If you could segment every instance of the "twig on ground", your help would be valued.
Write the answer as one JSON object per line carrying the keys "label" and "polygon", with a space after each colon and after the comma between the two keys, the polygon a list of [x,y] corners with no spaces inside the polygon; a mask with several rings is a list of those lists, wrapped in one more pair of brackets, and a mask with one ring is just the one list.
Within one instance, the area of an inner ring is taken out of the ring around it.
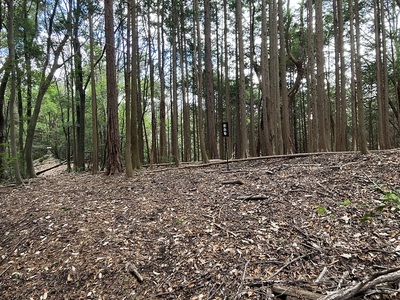
{"label": "twig on ground", "polygon": [[236,234],[232,232],[220,225],[216,223],[213,223],[215,227],[216,227],[221,230],[225,231],[229,234],[234,235],[232,236],[237,237],[237,234]]}
{"label": "twig on ground", "polygon": [[315,281],[315,283],[319,283],[323,278],[328,270],[326,266],[325,266],[318,277]]}
{"label": "twig on ground", "polygon": [[221,183],[224,185],[244,185],[244,182],[241,180],[234,180],[232,181],[225,181]]}
{"label": "twig on ground", "polygon": [[127,263],[126,268],[127,271],[135,276],[140,283],[144,282],[143,281],[143,278],[141,274],[138,271],[135,266],[131,263]]}
{"label": "twig on ground", "polygon": [[284,265],[278,270],[266,279],[267,282],[277,275],[288,266],[297,261],[304,258],[309,256],[315,253],[316,252],[312,252],[299,256],[296,258],[288,262]]}
{"label": "twig on ground", "polygon": [[269,198],[265,195],[261,194],[257,195],[247,195],[237,196],[236,199],[239,200],[264,200]]}
{"label": "twig on ground", "polygon": [[240,292],[243,286],[244,282],[247,269],[249,262],[250,261],[246,260],[246,265],[245,263],[244,270],[242,276],[241,281],[236,294],[236,298],[239,297],[240,297]]}
{"label": "twig on ground", "polygon": [[400,280],[400,266],[399,268],[391,269],[383,272],[379,272],[374,274],[362,281],[352,286],[331,293],[327,295],[320,298],[320,300],[343,300],[350,299],[357,295],[365,293],[370,289],[373,288],[377,285],[382,283],[395,282]]}

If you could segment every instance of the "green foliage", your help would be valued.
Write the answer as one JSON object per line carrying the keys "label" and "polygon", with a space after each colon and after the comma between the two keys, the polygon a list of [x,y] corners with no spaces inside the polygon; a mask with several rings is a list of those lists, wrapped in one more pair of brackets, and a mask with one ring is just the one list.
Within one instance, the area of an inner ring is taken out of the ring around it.
{"label": "green foliage", "polygon": [[[375,213],[383,213],[385,210],[389,212],[395,213],[400,211],[400,191],[399,189],[394,191],[385,189],[385,188],[375,182],[374,182],[373,186],[370,188],[372,188],[379,191],[382,195],[379,199],[378,198],[379,204],[375,207],[373,208]],[[368,221],[373,219],[375,214],[370,212],[369,213],[365,213],[361,219],[362,222]]]}
{"label": "green foliage", "polygon": [[316,207],[317,212],[319,215],[323,215],[328,213],[327,209],[323,206],[319,205],[317,206]]}
{"label": "green foliage", "polygon": [[400,207],[400,190],[392,191],[384,191],[382,190],[383,195],[380,199],[381,203],[376,209],[376,211],[381,212],[386,208],[389,210],[394,211],[399,211]]}
{"label": "green foliage", "polygon": [[344,201],[339,204],[342,206],[347,206],[351,204],[350,200],[349,199],[345,199]]}

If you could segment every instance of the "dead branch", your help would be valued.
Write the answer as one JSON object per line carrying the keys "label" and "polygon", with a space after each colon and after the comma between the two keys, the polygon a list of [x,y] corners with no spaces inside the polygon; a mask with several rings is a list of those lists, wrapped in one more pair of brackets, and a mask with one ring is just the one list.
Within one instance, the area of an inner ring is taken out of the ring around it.
{"label": "dead branch", "polygon": [[363,294],[374,287],[379,284],[386,283],[395,282],[400,280],[400,268],[396,268],[381,272],[375,273],[364,280],[352,286],[330,293],[327,295],[320,298],[319,300],[344,300],[353,298],[354,296]]}
{"label": "dead branch", "polygon": [[236,234],[232,232],[220,225],[216,223],[213,223],[215,227],[216,227],[221,230],[226,231],[227,234],[231,234],[232,236],[237,237],[237,234]]}
{"label": "dead branch", "polygon": [[247,195],[237,196],[236,199],[239,200],[264,200],[269,198],[265,195],[261,194],[257,195]]}
{"label": "dead branch", "polygon": [[36,175],[39,175],[46,172],[56,168],[63,165],[67,163],[66,159],[65,161],[60,162],[60,163],[55,165],[43,170],[36,172]]}
{"label": "dead branch", "polygon": [[311,292],[307,290],[302,289],[295,287],[291,287],[279,285],[274,284],[272,287],[272,292],[276,295],[284,295],[294,297],[300,299],[316,300],[320,298],[321,295],[317,293]]}
{"label": "dead branch", "polygon": [[232,181],[225,181],[221,183],[224,185],[244,185],[244,182],[241,180],[234,180]]}
{"label": "dead branch", "polygon": [[311,252],[303,255],[299,256],[292,260],[288,262],[278,270],[270,276],[269,276],[267,280],[270,280],[277,275],[284,269],[288,266],[297,261],[304,258],[309,256],[315,253],[316,252]]}

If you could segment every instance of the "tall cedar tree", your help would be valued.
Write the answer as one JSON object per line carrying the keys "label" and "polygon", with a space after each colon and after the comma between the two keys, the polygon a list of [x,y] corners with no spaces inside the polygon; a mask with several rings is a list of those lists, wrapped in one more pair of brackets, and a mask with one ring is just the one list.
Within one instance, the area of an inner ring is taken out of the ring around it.
{"label": "tall cedar tree", "polygon": [[237,124],[239,124],[238,133],[239,133],[238,146],[238,158],[243,158],[247,156],[247,135],[246,112],[246,89],[244,67],[245,69],[244,60],[244,39],[242,21],[242,7],[241,0],[237,0],[237,12],[236,16],[237,20],[238,40],[239,62],[239,103],[238,120]]}
{"label": "tall cedar tree", "polygon": [[205,86],[206,108],[207,130],[207,146],[210,158],[216,158],[218,154],[217,147],[215,132],[215,113],[213,72],[211,34],[211,0],[204,0],[204,30],[205,42],[204,46],[205,74]]}
{"label": "tall cedar tree", "polygon": [[111,175],[117,173],[122,172],[121,155],[119,134],[118,127],[118,103],[117,94],[116,73],[115,52],[114,43],[115,45],[114,27],[113,0],[105,0],[104,4],[105,14],[106,58],[107,95],[107,167],[106,174]]}

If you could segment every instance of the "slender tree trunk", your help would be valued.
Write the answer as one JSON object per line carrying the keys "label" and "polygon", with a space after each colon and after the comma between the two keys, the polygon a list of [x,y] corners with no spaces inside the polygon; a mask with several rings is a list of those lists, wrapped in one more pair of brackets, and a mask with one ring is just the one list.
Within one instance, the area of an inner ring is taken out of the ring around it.
{"label": "slender tree trunk", "polygon": [[262,77],[261,81],[262,99],[262,115],[260,127],[260,133],[261,155],[270,155],[274,153],[273,144],[273,133],[271,125],[272,122],[271,119],[274,113],[271,106],[270,80],[269,71],[268,45],[268,38],[267,13],[267,0],[262,0],[262,16],[261,23],[262,21],[261,54],[261,71]]}
{"label": "slender tree trunk", "polygon": [[383,31],[382,26],[383,26],[380,12],[382,8],[382,3],[378,0],[374,0],[374,7],[375,29],[376,60],[377,76],[377,90],[378,112],[378,127],[379,149],[388,149],[387,138],[388,132],[386,114],[386,110],[385,83],[383,72],[383,64],[382,59],[383,55],[382,50],[383,47],[382,42]]}
{"label": "slender tree trunk", "polygon": [[114,29],[114,21],[113,0],[105,0],[104,4],[105,14],[106,56],[106,67],[107,89],[107,163],[106,174],[109,175],[122,172],[120,142],[118,126],[118,108],[117,89],[116,74],[115,51],[114,44],[115,46]]}
{"label": "slender tree trunk", "polygon": [[160,79],[160,103],[159,107],[160,133],[160,142],[159,146],[160,152],[159,154],[160,158],[160,162],[166,162],[168,154],[167,153],[168,146],[167,145],[166,120],[165,88],[164,67],[165,62],[164,55],[164,36],[162,32],[162,25],[164,22],[163,16],[160,21],[160,16],[164,15],[160,12],[164,1],[158,0],[157,20],[158,20],[157,34],[158,44],[157,52],[158,54],[159,68],[158,68]]}
{"label": "slender tree trunk", "polygon": [[[36,98],[35,105],[27,130],[25,146],[25,156],[27,172],[27,176],[31,178],[36,177],[36,174],[33,165],[32,157],[33,139],[43,99],[46,92],[50,85],[56,71],[62,66],[57,63],[59,58],[69,37],[68,33],[65,35],[52,54],[51,51],[51,38],[53,30],[51,25],[47,30],[47,35],[48,35],[45,53],[46,53],[46,58],[42,66],[40,83],[38,89],[38,93]],[[49,24],[52,24],[58,7],[58,0],[54,4],[53,10],[51,14]],[[69,10],[66,22],[67,26],[70,26],[71,18],[71,13]],[[50,55],[54,64],[50,65]],[[46,76],[46,71],[48,72]]]}
{"label": "slender tree trunk", "polygon": [[180,15],[179,24],[179,32],[178,36],[179,46],[179,61],[181,77],[180,83],[181,81],[182,115],[182,121],[183,125],[182,128],[183,132],[182,136],[183,140],[182,144],[183,148],[183,161],[190,161],[191,155],[191,149],[190,126],[190,113],[187,94],[187,76],[186,67],[187,65],[186,56],[183,49],[186,49],[185,40],[185,14],[183,13],[184,9],[184,0],[180,0],[179,6],[181,11]]}
{"label": "slender tree trunk", "polygon": [[[307,82],[308,89],[307,90],[309,100],[308,111],[308,134],[307,141],[308,139],[307,152],[313,152],[317,151],[318,147],[318,143],[317,142],[319,138],[317,128],[317,97],[316,88],[315,63],[315,50],[314,29],[313,22],[307,22],[307,55],[308,59],[307,70],[308,71]],[[307,15],[307,19],[310,20],[314,19],[314,10],[313,5],[308,5]]]}
{"label": "slender tree trunk", "polygon": [[284,24],[283,5],[283,0],[278,0],[278,9],[279,21],[278,25],[279,27],[279,32],[280,62],[280,78],[281,86],[282,108],[282,130],[283,148],[283,152],[286,154],[293,153],[293,147],[291,139],[290,118],[290,109],[288,93],[288,89],[286,83],[286,72],[287,74],[286,66],[287,68],[286,61],[287,58],[286,53],[285,28]]}
{"label": "slender tree trunk", "polygon": [[383,95],[382,99],[383,103],[383,119],[384,137],[386,148],[392,148],[391,142],[390,133],[389,125],[390,127],[389,103],[389,85],[388,72],[389,74],[388,66],[387,43],[387,26],[385,18],[385,13],[384,2],[380,1],[380,17],[382,29],[381,31],[382,41],[382,65]]}
{"label": "slender tree trunk", "polygon": [[126,129],[125,154],[125,173],[128,178],[133,176],[132,150],[132,130],[131,123],[132,125],[131,114],[131,78],[130,74],[131,60],[131,40],[132,16],[130,12],[131,11],[130,2],[128,2],[127,5],[128,6],[127,21],[126,57],[125,70],[125,74],[124,78],[125,82],[125,117]]}
{"label": "slender tree trunk", "polygon": [[317,89],[316,87],[317,103],[317,109],[318,113],[317,117],[318,129],[318,151],[327,151],[328,147],[327,126],[327,119],[330,119],[326,112],[326,102],[325,87],[324,64],[325,60],[324,59],[323,47],[324,43],[323,22],[322,0],[316,0],[315,3],[316,31],[316,71],[317,69],[316,77]]}
{"label": "slender tree trunk", "polygon": [[357,55],[355,42],[354,27],[354,8],[353,3],[349,3],[350,30],[350,70],[351,78],[350,76],[351,106],[351,140],[352,142],[351,147],[353,151],[357,151],[358,147],[358,132],[357,134],[358,128],[357,124],[358,122],[357,104],[356,85],[356,65]]}
{"label": "slender tree trunk", "polygon": [[276,0],[271,0],[269,3],[269,8],[270,38],[270,75],[271,87],[270,85],[271,92],[272,110],[273,114],[272,115],[271,124],[274,136],[274,154],[282,154],[283,152],[282,124],[281,117],[281,98],[279,76],[279,65],[278,42],[278,30],[277,19],[276,17],[278,13]]}
{"label": "slender tree trunk", "polygon": [[[230,97],[230,90],[229,67],[229,59],[228,36],[228,14],[227,7],[228,5],[226,1],[224,1],[224,67],[225,89],[224,93],[225,97],[225,119],[228,124],[231,130],[232,122],[231,108]],[[226,144],[227,150],[227,158],[232,158],[232,131],[229,137],[226,137],[227,141],[226,140],[227,146]]]}
{"label": "slender tree trunk", "polygon": [[202,97],[203,91],[202,68],[202,49],[199,11],[198,0],[194,0],[193,5],[195,14],[194,21],[196,30],[196,34],[193,35],[197,37],[195,44],[197,45],[197,52],[196,49],[193,53],[193,57],[194,56],[193,60],[196,65],[197,61],[197,69],[195,65],[196,80],[197,84],[198,116],[197,114],[198,122],[198,130],[200,150],[203,163],[208,163],[208,157],[206,149],[204,133],[203,110],[203,104]]}
{"label": "slender tree trunk", "polygon": [[[250,68],[250,92],[249,119],[249,154],[253,157],[258,155],[256,148],[256,144],[255,131],[256,129],[254,115],[255,114],[254,107],[254,97],[253,74],[253,68]],[[254,52],[255,54],[254,45],[254,39],[255,17],[255,10],[254,3],[252,0],[249,6],[250,22],[250,66],[254,66]]]}
{"label": "slender tree trunk", "polygon": [[6,149],[5,148],[5,143],[6,139],[5,130],[6,125],[5,122],[4,110],[5,96],[7,85],[9,78],[10,73],[8,64],[9,66],[10,59],[8,58],[5,63],[5,68],[3,76],[1,79],[0,84],[0,179],[3,179],[4,175],[5,167],[5,162],[4,160],[6,156],[5,153]]}
{"label": "slender tree trunk", "polygon": [[246,90],[245,79],[244,44],[244,38],[242,20],[242,5],[241,0],[237,0],[236,14],[238,37],[238,43],[239,65],[239,93],[238,91],[239,101],[238,122],[239,126],[238,128],[239,138],[238,142],[240,145],[237,155],[238,158],[243,158],[247,156],[247,141],[246,104]]}
{"label": "slender tree trunk", "polygon": [[15,125],[15,116],[14,112],[16,93],[16,65],[15,42],[15,38],[14,11],[14,0],[8,0],[8,28],[8,32],[7,39],[8,43],[9,55],[10,65],[9,63],[11,77],[10,80],[10,98],[9,102],[10,136],[10,140],[11,156],[15,179],[17,185],[21,185],[23,183],[20,171],[19,165],[19,161],[16,142]]}
{"label": "slender tree trunk", "polygon": [[133,169],[138,169],[141,167],[140,160],[139,137],[139,131],[138,127],[139,125],[138,104],[140,100],[138,93],[138,81],[137,77],[138,73],[138,59],[137,55],[138,51],[138,43],[136,13],[136,0],[131,0],[131,22],[132,28],[131,32],[132,38],[132,54],[131,65],[132,63],[131,72],[131,120],[132,142],[132,165]]}
{"label": "slender tree trunk", "polygon": [[359,132],[360,140],[359,138],[360,144],[360,150],[362,154],[367,154],[368,150],[367,148],[366,133],[364,113],[363,91],[362,80],[362,70],[360,50],[361,49],[360,40],[361,36],[360,31],[360,25],[359,4],[359,0],[354,0],[355,10],[355,21],[356,35],[355,33],[356,39],[356,83],[357,98],[358,120]]}
{"label": "slender tree trunk", "polygon": [[83,85],[83,73],[82,60],[81,45],[79,39],[79,27],[81,19],[82,9],[82,5],[81,0],[77,0],[74,10],[73,42],[74,52],[74,59],[75,71],[74,75],[75,79],[76,113],[77,128],[77,158],[75,167],[77,171],[85,171],[85,111],[86,107],[85,102],[85,93]]}
{"label": "slender tree trunk", "polygon": [[175,166],[179,166],[179,156],[178,133],[178,88],[177,84],[178,80],[177,67],[177,62],[175,58],[177,57],[177,32],[178,18],[177,5],[176,0],[173,1],[172,17],[174,25],[172,29],[172,58],[172,87],[171,122],[171,150],[173,161]]}
{"label": "slender tree trunk", "polygon": [[151,140],[150,161],[150,165],[157,162],[157,120],[155,102],[155,86],[154,81],[155,83],[154,73],[153,50],[153,46],[152,31],[150,25],[150,21],[151,15],[150,10],[150,6],[149,4],[148,17],[148,44],[149,58],[150,80],[150,91],[151,113]]}
{"label": "slender tree trunk", "polygon": [[98,163],[98,132],[97,109],[97,103],[96,86],[94,66],[94,53],[93,18],[93,10],[94,12],[93,2],[90,2],[89,24],[90,44],[90,72],[91,86],[92,120],[92,164],[93,168],[92,170],[92,174],[96,174],[99,168]]}

